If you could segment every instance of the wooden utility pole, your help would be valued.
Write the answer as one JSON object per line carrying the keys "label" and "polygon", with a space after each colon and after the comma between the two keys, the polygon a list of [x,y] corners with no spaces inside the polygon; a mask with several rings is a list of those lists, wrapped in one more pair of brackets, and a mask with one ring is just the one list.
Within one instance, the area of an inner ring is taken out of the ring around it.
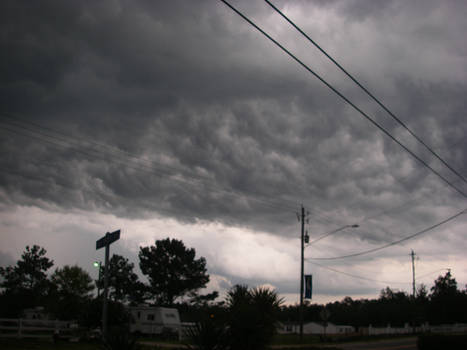
{"label": "wooden utility pole", "polygon": [[416,291],[415,274],[415,254],[413,250],[411,252],[412,265],[413,281],[413,297],[415,300],[416,295]]}
{"label": "wooden utility pole", "polygon": [[302,204],[301,209],[301,260],[300,283],[300,301],[299,314],[299,318],[300,326],[299,324],[300,343],[304,342],[303,341],[303,307],[304,285],[304,236],[305,214],[305,210]]}

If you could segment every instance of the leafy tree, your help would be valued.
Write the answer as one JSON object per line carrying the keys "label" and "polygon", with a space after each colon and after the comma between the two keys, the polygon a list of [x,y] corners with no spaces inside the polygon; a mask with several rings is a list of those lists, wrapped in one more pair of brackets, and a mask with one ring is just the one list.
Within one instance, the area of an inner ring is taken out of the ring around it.
{"label": "leafy tree", "polygon": [[46,272],[49,268],[53,266],[53,261],[46,257],[46,250],[36,245],[31,247],[27,246],[21,257],[17,262],[15,266],[0,267],[0,276],[4,277],[0,285],[2,289],[1,308],[0,313],[9,317],[17,317],[24,308],[35,306],[42,304],[49,290],[49,283]]}
{"label": "leafy tree", "polygon": [[[131,302],[138,303],[143,301],[144,290],[144,286],[138,279],[138,277],[134,271],[134,264],[127,259],[120,255],[114,254],[109,261],[109,296],[112,300],[126,303]],[[101,279],[97,281],[98,288],[103,290],[104,286],[104,267],[101,267],[101,271],[100,273]]]}
{"label": "leafy tree", "polygon": [[394,291],[387,287],[382,290],[377,305],[381,314],[378,324],[379,323],[385,324],[390,323],[397,326],[401,326],[412,318],[411,314],[412,312],[411,304],[411,300],[408,295],[404,292],[400,291]]}
{"label": "leafy tree", "polygon": [[57,268],[51,277],[51,280],[53,287],[51,295],[51,301],[49,304],[49,309],[54,315],[60,319],[68,320],[71,319],[81,319],[83,316],[85,307],[90,300],[92,291],[94,290],[94,287],[92,279],[87,272],[78,266],[72,266],[66,265],[62,268]]}
{"label": "leafy tree", "polygon": [[456,296],[458,292],[456,279],[451,276],[450,270],[443,276],[439,276],[435,282],[434,286],[431,289],[431,299],[438,299],[451,298]]}
{"label": "leafy tree", "polygon": [[21,257],[21,260],[18,260],[16,266],[0,267],[0,274],[4,279],[0,286],[7,292],[29,291],[36,294],[37,293],[42,294],[44,291],[44,285],[46,284],[47,278],[46,271],[53,266],[53,261],[49,259],[45,256],[46,250],[36,245],[31,248],[27,246]]}
{"label": "leafy tree", "polygon": [[200,307],[207,306],[211,303],[216,299],[217,299],[219,295],[218,291],[214,291],[212,292],[207,294],[201,295],[195,292],[191,292],[188,294],[190,298],[190,303],[193,305]]}
{"label": "leafy tree", "polygon": [[51,278],[51,280],[59,296],[64,297],[85,298],[89,298],[91,293],[94,289],[92,280],[88,273],[78,266],[72,266],[66,265],[62,268],[57,268]]}
{"label": "leafy tree", "polygon": [[462,293],[457,288],[457,283],[449,271],[443,276],[439,276],[435,281],[434,285],[431,289],[429,309],[429,319],[430,323],[446,323],[463,322],[466,318],[462,304],[465,304]]}
{"label": "leafy tree", "polygon": [[428,300],[428,292],[427,288],[425,284],[421,284],[417,289],[416,294],[416,298],[419,300],[425,301],[424,302]]}
{"label": "leafy tree", "polygon": [[187,249],[182,241],[168,238],[163,240],[157,240],[154,246],[145,247],[141,247],[139,252],[140,266],[142,273],[148,277],[149,281],[148,291],[158,304],[163,305],[173,305],[175,299],[185,295],[189,292],[204,288],[209,281],[209,276],[206,269],[206,261],[203,257],[195,259],[196,252],[193,248]]}

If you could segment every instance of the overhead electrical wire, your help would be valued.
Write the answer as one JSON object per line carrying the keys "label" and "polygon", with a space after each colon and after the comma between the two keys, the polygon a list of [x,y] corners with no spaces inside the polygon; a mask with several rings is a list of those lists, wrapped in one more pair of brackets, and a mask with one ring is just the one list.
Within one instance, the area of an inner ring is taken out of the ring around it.
{"label": "overhead electrical wire", "polygon": [[[186,183],[194,184],[194,181],[211,190],[251,200],[278,210],[286,210],[291,212],[295,212],[296,207],[290,203],[288,204],[281,200],[279,204],[277,200],[265,198],[258,194],[258,197],[247,196],[237,191],[229,190],[224,189],[218,186],[208,185],[199,181],[207,180],[199,175],[184,173],[181,169],[165,166],[156,166],[154,162],[142,159],[129,153],[104,144],[88,141],[82,141],[52,129],[43,127],[35,123],[23,120],[23,123],[31,124],[29,127],[18,123],[18,120],[2,113],[2,115],[8,118],[13,119],[13,123],[7,120],[0,120],[3,124],[9,124],[9,126],[0,124],[0,128],[18,134],[28,137],[56,146],[63,147],[92,158],[99,158],[103,160],[113,162],[135,170],[146,171],[157,175],[161,177],[170,177],[170,180]],[[172,171],[181,172],[184,178],[174,178]],[[14,127],[27,131],[27,135]],[[101,150],[106,147],[107,151]],[[96,146],[102,149],[95,149]]]}
{"label": "overhead electrical wire", "polygon": [[320,51],[346,75],[372,99],[412,136],[421,144],[434,156],[443,164],[463,181],[467,184],[467,179],[450,165],[427,144],[418,136],[399,118],[364,86],[352,75],[345,69],[332,57],[318,44],[308,35],[291,20],[273,4],[268,0],[263,0],[270,6],[289,23],[310,42]]}
{"label": "overhead electrical wire", "polygon": [[319,267],[325,269],[354,278],[367,281],[380,283],[385,284],[412,284],[409,282],[392,282],[377,280],[364,277],[349,273],[332,268],[331,267],[322,265],[318,263],[309,261],[309,263],[310,263]]}
{"label": "overhead electrical wire", "polygon": [[[160,177],[169,177],[173,180],[182,183],[196,183],[206,186],[202,181],[207,179],[196,174],[188,174],[179,168],[163,165],[162,167],[147,159],[142,159],[135,155],[115,147],[105,144],[89,140],[83,140],[48,127],[33,122],[15,115],[4,113],[0,113],[1,116],[8,118],[7,120],[0,120],[0,128],[23,136],[29,137],[48,144],[65,148],[81,154],[87,157],[95,158],[123,165],[127,168],[139,171],[143,171],[155,174]],[[218,186],[208,185],[212,190],[241,198],[258,202],[261,205],[276,210],[284,210],[292,213],[296,213],[296,205],[291,201],[285,201],[281,198],[280,203],[271,198],[265,198],[258,194],[255,196],[246,196],[238,191],[222,189]],[[310,214],[318,216],[317,221],[325,221],[332,224],[332,219],[328,216],[315,210]],[[182,172],[184,178],[173,178],[173,172]],[[28,132],[27,135],[15,127]],[[108,158],[109,154],[113,159]]]}
{"label": "overhead electrical wire", "polygon": [[367,250],[356,253],[346,255],[342,256],[332,257],[326,257],[308,258],[304,259],[308,261],[315,260],[334,260],[350,258],[364,255],[378,251],[401,243],[416,237],[434,229],[450,221],[455,219],[461,215],[467,213],[467,208],[451,216],[446,219],[431,226],[408,236],[390,243],[386,244],[382,246]]}
{"label": "overhead electrical wire", "polygon": [[418,280],[425,277],[429,276],[433,274],[441,271],[448,270],[447,268],[441,268],[443,269],[439,269],[429,272],[430,273],[425,273],[421,275],[417,275],[417,278]]}
{"label": "overhead electrical wire", "polygon": [[[389,214],[396,213],[402,210],[406,207],[415,203],[427,197],[431,197],[438,196],[437,192],[432,191],[428,191],[416,196],[410,193],[410,198],[406,200],[402,203],[395,205],[387,209],[379,210],[364,216],[363,218],[354,222],[360,225],[365,222],[376,218],[382,216],[389,216]],[[424,169],[419,167],[413,170],[412,173],[399,178],[392,176],[393,180],[404,186],[406,178],[416,176],[417,173]],[[340,225],[336,221],[336,217],[331,218],[329,214],[325,215],[323,213],[323,219],[328,223],[334,226]],[[457,179],[452,182],[457,184],[463,180]],[[337,228],[339,229],[348,225],[341,225]],[[309,208],[310,206],[304,203],[305,207]],[[447,184],[443,183],[444,186],[449,187]],[[325,219],[326,216],[331,219]],[[455,147],[454,143],[451,147]],[[316,210],[314,208],[312,212]]]}
{"label": "overhead electrical wire", "polygon": [[295,61],[309,72],[337,95],[359,113],[372,124],[379,129],[394,142],[396,143],[410,155],[453,189],[466,198],[467,194],[457,187],[454,184],[433,168],[424,160],[417,155],[401,142],[382,126],[378,123],[365,112],[357,106],[338,90],[324,79],[277,41],[268,34],[262,29],[229,3],[225,0],[219,0],[222,2],[267,38],[293,59]]}
{"label": "overhead electrical wire", "polygon": [[322,234],[317,238],[311,241],[307,246],[310,246],[327,237],[331,235],[341,231],[347,228],[355,228],[359,226],[356,224],[352,224],[354,225],[345,225],[329,232]]}
{"label": "overhead electrical wire", "polygon": [[[27,135],[23,134],[17,130],[7,128],[1,125],[0,126],[2,129],[25,136],[31,137],[43,142],[49,143],[54,146],[65,147],[77,153],[80,153],[86,156],[103,160],[122,165],[126,168],[132,169],[138,171],[143,171],[151,173],[163,178],[170,178],[170,181],[175,181],[186,185],[188,183],[194,184],[195,179],[189,179],[177,177],[173,177],[173,174],[156,169],[146,165],[135,162],[128,163],[128,160],[115,157],[113,159],[107,158],[109,155],[94,151],[94,153],[81,149],[77,148],[74,145],[57,142],[42,138],[36,135]],[[259,197],[253,197],[219,188],[214,188],[210,185],[212,192],[220,192],[225,194],[239,197],[248,200],[252,200],[264,206],[278,210],[286,210],[293,212],[294,208],[284,206],[283,204],[275,203],[267,199]],[[206,187],[205,182],[200,185]]]}

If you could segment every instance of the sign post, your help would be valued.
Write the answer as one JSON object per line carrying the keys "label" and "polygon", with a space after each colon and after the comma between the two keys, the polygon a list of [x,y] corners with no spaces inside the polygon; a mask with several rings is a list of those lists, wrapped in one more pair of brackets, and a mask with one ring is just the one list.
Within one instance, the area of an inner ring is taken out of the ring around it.
{"label": "sign post", "polygon": [[105,236],[96,241],[96,251],[104,247],[105,247],[105,254],[104,277],[104,284],[103,303],[102,326],[102,330],[103,338],[106,339],[107,335],[107,327],[108,321],[107,317],[108,309],[108,274],[109,268],[108,270],[109,260],[109,250],[110,244],[116,241],[120,238],[120,229],[111,233],[107,232]]}

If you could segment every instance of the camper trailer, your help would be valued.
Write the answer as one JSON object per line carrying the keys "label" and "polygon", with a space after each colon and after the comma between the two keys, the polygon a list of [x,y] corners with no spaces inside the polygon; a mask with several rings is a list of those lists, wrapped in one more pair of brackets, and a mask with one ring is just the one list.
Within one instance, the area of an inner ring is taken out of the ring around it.
{"label": "camper trailer", "polygon": [[152,335],[172,335],[180,337],[181,325],[179,314],[177,309],[173,308],[157,307],[152,307],[145,305],[130,307],[131,319],[130,328],[130,332]]}

